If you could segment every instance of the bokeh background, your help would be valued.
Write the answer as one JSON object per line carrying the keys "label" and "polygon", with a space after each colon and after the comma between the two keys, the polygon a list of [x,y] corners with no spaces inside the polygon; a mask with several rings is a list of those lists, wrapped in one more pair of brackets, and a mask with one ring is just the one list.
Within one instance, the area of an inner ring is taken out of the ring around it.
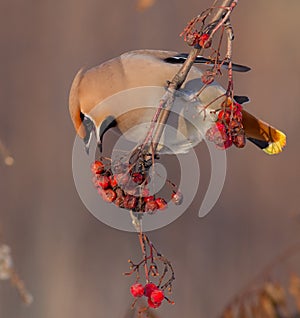
{"label": "bokeh background", "polygon": [[[0,5],[0,137],[15,157],[15,165],[11,167],[0,164],[0,220],[4,241],[11,246],[17,270],[34,296],[35,302],[29,308],[22,305],[15,289],[11,288],[9,282],[0,282],[0,318],[107,317],[123,318],[131,303],[129,286],[134,280],[121,275],[128,269],[127,258],[138,259],[140,255],[136,234],[116,230],[101,223],[88,212],[77,194],[72,177],[71,156],[75,134],[68,112],[68,93],[73,78],[79,67],[96,65],[123,52],[140,48],[167,49],[186,52],[187,48],[179,35],[188,20],[210,5],[213,1],[203,0],[157,0],[153,6],[144,12],[137,11],[135,0],[63,0],[59,1],[1,0]],[[217,317],[231,298],[280,252],[299,241],[299,135],[299,91],[300,85],[299,0],[240,1],[232,17],[236,38],[234,44],[234,61],[253,67],[249,74],[235,74],[235,90],[237,94],[250,96],[252,102],[246,107],[252,112],[283,130],[288,135],[288,144],[282,155],[270,157],[249,144],[242,150],[231,148],[228,152],[228,172],[223,192],[212,212],[201,220],[197,215],[203,192],[207,186],[210,164],[204,146],[197,147],[203,176],[198,196],[185,214],[169,226],[150,233],[152,239],[163,253],[172,260],[176,273],[173,298],[176,302],[175,306],[164,304],[159,310],[160,317]],[[293,265],[296,270],[300,263],[294,260]]]}

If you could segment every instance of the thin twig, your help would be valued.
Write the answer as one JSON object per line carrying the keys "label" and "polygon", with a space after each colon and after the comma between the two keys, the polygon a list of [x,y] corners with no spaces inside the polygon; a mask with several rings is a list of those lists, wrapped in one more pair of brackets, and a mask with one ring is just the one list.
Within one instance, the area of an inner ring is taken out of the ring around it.
{"label": "thin twig", "polygon": [[[154,150],[156,150],[163,131],[168,118],[175,99],[175,95],[176,91],[180,88],[186,79],[189,72],[194,63],[195,60],[198,55],[201,55],[203,48],[196,45],[190,52],[185,62],[169,83],[168,90],[163,98],[163,102],[159,106],[152,121],[153,126],[151,127],[156,127],[153,137]],[[211,19],[211,23],[209,24],[206,32],[210,35],[208,41],[212,38],[215,33],[220,29],[220,27],[226,24],[233,10],[237,4],[238,0],[224,0],[219,8]],[[143,142],[143,147],[145,146],[153,132],[153,128],[149,132],[144,143]],[[214,4],[217,2],[215,0]],[[228,66],[231,68],[231,65]]]}

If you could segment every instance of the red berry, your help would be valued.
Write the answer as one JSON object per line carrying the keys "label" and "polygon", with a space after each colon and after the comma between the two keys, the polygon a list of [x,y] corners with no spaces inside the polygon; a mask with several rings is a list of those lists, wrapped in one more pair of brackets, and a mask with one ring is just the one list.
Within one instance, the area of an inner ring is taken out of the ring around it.
{"label": "red berry", "polygon": [[199,41],[199,45],[204,48],[209,48],[211,45],[211,41],[209,41],[207,42],[208,38],[209,40],[210,35],[205,33],[201,35]]}
{"label": "red berry", "polygon": [[158,205],[157,205],[156,201],[148,201],[147,203],[146,201],[145,208],[145,212],[152,213],[153,213],[158,209]]}
{"label": "red berry", "polygon": [[109,186],[110,182],[109,177],[105,176],[99,176],[98,181],[97,180],[98,186],[99,186],[103,189],[107,189]]}
{"label": "red berry", "polygon": [[236,108],[236,110],[242,112],[243,107],[242,106],[242,105],[235,102],[234,105]]}
{"label": "red berry", "polygon": [[215,130],[216,129],[221,133],[226,133],[226,128],[224,124],[219,122],[216,122],[215,126]]}
{"label": "red berry", "polygon": [[143,198],[144,200],[144,202],[154,201],[155,200],[155,196],[148,196]]}
{"label": "red berry", "polygon": [[163,210],[167,208],[167,202],[162,198],[157,198],[155,201],[157,204],[159,210]]}
{"label": "red berry", "polygon": [[96,162],[92,163],[91,168],[92,173],[97,174],[99,174],[103,172],[104,170],[104,164],[100,161],[94,161]]}
{"label": "red berry", "polygon": [[172,195],[172,200],[175,205],[181,205],[183,201],[183,196],[181,192],[179,191],[175,192],[177,193],[173,192]]}
{"label": "red berry", "polygon": [[140,184],[143,182],[144,178],[142,174],[140,173],[133,173],[132,175],[132,179],[135,183]]}
{"label": "red berry", "polygon": [[150,298],[148,298],[148,306],[151,308],[157,308],[162,304],[160,303],[156,303],[152,302]]}
{"label": "red berry", "polygon": [[150,296],[151,301],[154,303],[161,303],[163,301],[164,297],[164,292],[162,290],[158,289],[153,291],[152,292]]}
{"label": "red berry", "polygon": [[104,189],[102,196],[104,201],[111,203],[112,202],[116,199],[116,193],[111,189],[106,189],[105,191]]}
{"label": "red berry", "polygon": [[113,188],[117,186],[118,184],[116,177],[117,176],[111,175],[109,178],[110,186]]}
{"label": "red berry", "polygon": [[242,112],[238,110],[237,109],[234,113],[234,117],[240,122],[242,121]]}
{"label": "red berry", "polygon": [[144,288],[142,284],[139,283],[135,283],[137,284],[133,284],[130,288],[130,291],[134,298],[135,297],[140,297],[144,295]]}
{"label": "red berry", "polygon": [[218,119],[221,121],[225,121],[228,125],[229,121],[230,123],[231,113],[227,111],[221,110],[218,114]]}
{"label": "red berry", "polygon": [[150,297],[152,292],[155,290],[159,289],[158,288],[154,283],[149,283],[145,285],[144,288],[144,294],[146,297]]}
{"label": "red berry", "polygon": [[134,196],[128,194],[128,195],[125,196],[124,201],[124,206],[125,208],[130,210],[134,209],[137,205],[137,198]]}

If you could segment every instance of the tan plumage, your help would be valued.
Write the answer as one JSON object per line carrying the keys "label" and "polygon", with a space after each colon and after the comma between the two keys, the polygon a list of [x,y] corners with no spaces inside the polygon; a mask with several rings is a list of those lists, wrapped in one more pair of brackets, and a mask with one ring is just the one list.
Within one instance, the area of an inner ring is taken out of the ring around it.
{"label": "tan plumage", "polygon": [[[81,70],[76,75],[71,87],[69,101],[69,108],[71,117],[78,135],[88,143],[90,131],[83,125],[83,118],[89,118],[96,128],[96,136],[99,143],[102,137],[98,134],[105,132],[104,122],[108,126],[106,118],[114,118],[118,129],[122,134],[138,124],[150,122],[160,99],[166,87],[167,80],[171,80],[181,65],[167,62],[163,59],[178,55],[178,52],[147,50],[140,50],[126,53],[118,57],[92,68],[85,72]],[[178,132],[175,138],[166,132],[163,137],[165,143],[173,148],[173,152],[182,153],[187,151],[201,140],[206,131],[216,121],[216,113],[211,113],[210,110],[217,111],[220,107],[220,99],[212,103],[210,102],[226,91],[218,84],[214,83],[205,88],[196,104],[187,98],[194,92],[198,91],[203,85],[201,78],[203,73],[197,66],[193,66],[183,86],[175,104],[173,110],[178,112],[181,116],[168,120]],[[279,153],[285,144],[285,135],[279,131],[244,111],[243,116],[243,123],[247,137],[267,142],[268,153]],[[141,139],[149,126],[146,126],[131,130],[128,134],[129,139]],[[199,105],[204,106],[211,103],[206,112],[199,111]],[[161,152],[168,152],[162,145]]]}

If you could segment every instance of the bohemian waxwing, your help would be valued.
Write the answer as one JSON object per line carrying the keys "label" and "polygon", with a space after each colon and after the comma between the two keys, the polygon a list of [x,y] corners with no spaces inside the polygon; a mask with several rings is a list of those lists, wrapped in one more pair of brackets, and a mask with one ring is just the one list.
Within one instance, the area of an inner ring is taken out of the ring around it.
{"label": "bohemian waxwing", "polygon": [[[86,71],[80,70],[75,77],[71,87],[69,99],[69,110],[73,123],[78,134],[83,140],[88,151],[92,133],[96,134],[97,142],[101,149],[103,135],[110,128],[114,127],[128,139],[139,143],[145,137],[156,108],[167,87],[167,81],[172,79],[188,55],[169,51],[149,50],[140,50],[125,53],[100,65]],[[190,98],[204,86],[201,77],[204,73],[195,65],[191,69],[175,100],[171,115],[168,120],[166,127],[171,127],[175,129],[165,129],[158,148],[158,153],[185,153],[192,147],[199,143],[209,128],[215,123],[222,99],[216,98],[225,93],[224,88],[215,82],[209,85],[202,91],[197,100]],[[275,154],[281,152],[286,142],[285,134],[243,110],[242,113],[243,117],[242,122],[247,139],[251,141],[268,154]],[[251,68],[233,63],[233,71],[246,72]],[[200,56],[195,60],[195,64],[212,64],[211,60]],[[237,103],[243,103],[248,98],[242,97],[236,97]],[[224,63],[222,67],[227,67],[228,63]]]}

